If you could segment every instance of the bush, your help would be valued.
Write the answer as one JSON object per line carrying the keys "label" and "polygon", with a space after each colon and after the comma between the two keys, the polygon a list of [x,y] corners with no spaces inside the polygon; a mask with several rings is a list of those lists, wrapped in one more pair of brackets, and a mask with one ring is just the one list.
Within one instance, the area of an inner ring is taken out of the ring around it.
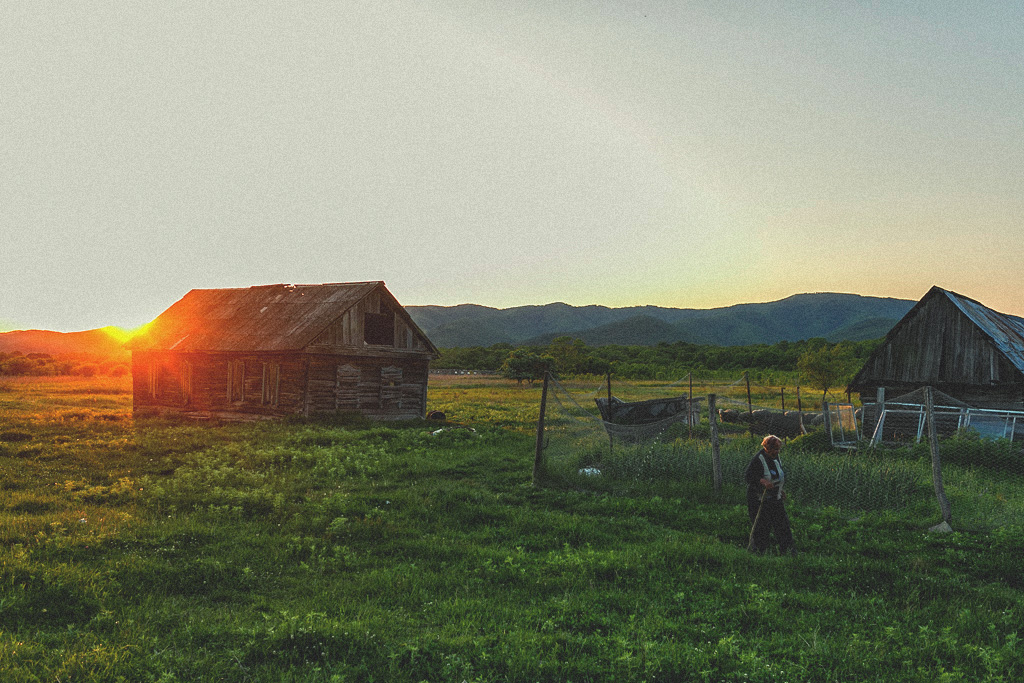
{"label": "bush", "polygon": [[124,364],[119,364],[113,366],[108,373],[110,377],[121,377],[125,376],[130,373],[130,369],[128,365]]}
{"label": "bush", "polygon": [[816,430],[795,438],[789,442],[789,447],[793,449],[805,452],[830,452],[834,450],[830,435],[824,430]]}
{"label": "bush", "polygon": [[30,374],[37,366],[34,360],[21,356],[7,359],[0,366],[0,373],[8,375],[18,376]]}
{"label": "bush", "polygon": [[961,429],[952,437],[940,443],[940,456],[944,462],[966,466],[980,466],[998,470],[1022,472],[1024,468],[1024,449],[1019,443],[1015,444],[1007,439],[984,439],[973,429]]}
{"label": "bush", "polygon": [[96,375],[99,369],[97,365],[93,363],[84,363],[74,368],[73,373],[74,375],[86,377],[92,377]]}

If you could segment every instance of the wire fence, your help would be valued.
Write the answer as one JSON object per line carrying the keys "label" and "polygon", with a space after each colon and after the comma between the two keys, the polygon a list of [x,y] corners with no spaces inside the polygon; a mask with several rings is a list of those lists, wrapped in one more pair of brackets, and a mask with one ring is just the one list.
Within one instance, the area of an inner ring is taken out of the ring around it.
{"label": "wire fence", "polygon": [[[764,387],[749,386],[745,376],[734,383],[691,390],[688,382],[667,384],[617,382],[609,386],[565,385],[549,378],[544,413],[538,427],[536,475],[539,482],[593,490],[639,489],[676,492],[701,491],[735,497],[742,491],[744,469],[760,446],[762,434],[775,433],[789,441],[782,454],[789,495],[796,504],[850,511],[909,511],[929,525],[944,521],[958,530],[1024,525],[1024,428],[1011,421],[1014,430],[997,433],[988,420],[976,418],[943,434],[937,425],[947,418],[933,407],[919,438],[916,428],[905,441],[872,439],[881,413],[861,409],[850,402],[811,402],[810,410],[790,411],[779,402],[766,406]],[[674,403],[685,408],[631,420],[616,419],[612,398],[630,407]]]}

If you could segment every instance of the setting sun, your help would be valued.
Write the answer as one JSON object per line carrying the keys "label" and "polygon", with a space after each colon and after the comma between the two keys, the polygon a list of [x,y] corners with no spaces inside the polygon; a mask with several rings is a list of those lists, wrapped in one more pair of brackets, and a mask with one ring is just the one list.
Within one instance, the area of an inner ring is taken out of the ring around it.
{"label": "setting sun", "polygon": [[127,329],[116,326],[106,326],[100,329],[116,341],[120,343],[124,343],[137,336],[143,333],[150,327],[151,323],[147,323],[132,329]]}

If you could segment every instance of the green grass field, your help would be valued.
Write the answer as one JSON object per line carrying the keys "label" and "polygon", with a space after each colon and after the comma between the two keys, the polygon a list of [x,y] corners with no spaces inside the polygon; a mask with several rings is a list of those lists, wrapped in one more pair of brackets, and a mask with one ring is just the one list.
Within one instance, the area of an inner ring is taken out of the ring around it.
{"label": "green grass field", "polygon": [[[910,481],[910,505],[852,510],[797,484],[830,468],[827,454],[789,455],[794,488],[789,508],[801,556],[751,556],[744,550],[749,530],[743,496],[733,473],[719,495],[706,486],[635,478],[621,485],[535,488],[531,483],[539,387],[476,378],[432,379],[428,408],[447,412],[452,427],[432,435],[438,424],[379,425],[359,423],[202,424],[131,418],[129,379],[0,379],[0,681],[1017,681],[1024,675],[1024,574],[1019,473],[962,467],[949,470],[955,512],[975,498],[1003,506],[1002,522],[946,535],[926,533],[940,519],[925,479]],[[839,465],[873,475],[891,463],[844,464]],[[750,457],[750,439],[738,439],[734,458]]]}

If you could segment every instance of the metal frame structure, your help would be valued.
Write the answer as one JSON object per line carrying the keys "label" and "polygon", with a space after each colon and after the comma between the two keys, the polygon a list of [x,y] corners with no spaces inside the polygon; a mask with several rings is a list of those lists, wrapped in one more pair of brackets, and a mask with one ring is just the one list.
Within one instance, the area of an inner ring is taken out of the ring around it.
{"label": "metal frame structure", "polygon": [[[852,403],[833,403],[829,402],[827,407],[828,417],[827,425],[833,447],[845,449],[858,449],[861,438],[861,431],[859,427],[855,409]],[[839,437],[837,441],[837,430]]]}
{"label": "metal frame structure", "polygon": [[[1024,412],[1007,410],[956,407],[952,406],[934,406],[935,415],[957,417],[957,430],[964,428],[973,427],[984,437],[1014,439],[1017,433],[1017,424],[1021,425],[1024,432]],[[926,424],[926,407],[922,404],[886,402],[882,410],[870,441],[872,446],[883,442],[883,433],[886,414],[917,415],[918,421],[915,443],[920,443]],[[985,421],[987,417],[989,422],[1002,420],[1002,429],[978,429],[978,423]]]}

